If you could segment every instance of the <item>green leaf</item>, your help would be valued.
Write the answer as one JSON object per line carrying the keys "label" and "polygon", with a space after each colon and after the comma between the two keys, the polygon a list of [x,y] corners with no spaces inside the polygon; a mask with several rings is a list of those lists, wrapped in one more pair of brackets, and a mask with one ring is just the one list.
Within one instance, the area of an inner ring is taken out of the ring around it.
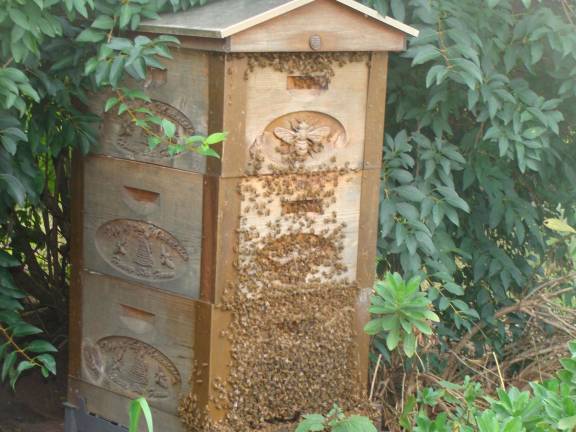
{"label": "green leaf", "polygon": [[422,64],[428,62],[437,58],[441,56],[439,49],[435,46],[431,45],[425,45],[420,47],[416,50],[416,54],[413,59],[412,64],[413,66]]}
{"label": "green leaf", "polygon": [[448,187],[442,186],[438,186],[437,188],[439,192],[443,195],[446,202],[452,206],[460,209],[468,213],[470,212],[470,208],[468,204],[462,198],[458,196],[457,192],[453,189]]}
{"label": "green leaf", "polygon": [[119,50],[119,51],[133,48],[133,44],[132,43],[129,39],[117,37],[114,37],[106,46],[114,50]]}
{"label": "green leaf", "polygon": [[162,141],[159,137],[155,136],[149,136],[148,139],[148,144],[150,149],[153,149],[157,147]]}
{"label": "green leaf", "polygon": [[459,296],[464,295],[464,291],[462,287],[454,283],[450,282],[449,282],[444,285],[445,289],[449,292],[455,295]]}
{"label": "green leaf", "polygon": [[545,128],[541,127],[533,127],[524,131],[523,136],[528,139],[534,139],[542,135],[546,130]]}
{"label": "green leaf", "polygon": [[405,19],[405,11],[404,0],[391,0],[391,4],[390,2],[392,12],[392,16],[396,19],[400,21],[404,21]]}
{"label": "green leaf", "polygon": [[35,360],[43,364],[46,369],[48,369],[48,371],[54,375],[56,375],[56,364],[55,360],[53,356],[49,354],[41,354],[35,358]]}
{"label": "green leaf", "polygon": [[90,43],[99,42],[105,39],[106,33],[102,31],[95,30],[91,28],[87,28],[80,33],[76,38],[76,42],[81,42]]}
{"label": "green leaf", "polygon": [[0,182],[5,184],[8,192],[11,197],[19,204],[23,204],[26,196],[26,190],[24,186],[20,180],[14,176],[10,174],[0,174]]}
{"label": "green leaf", "polygon": [[34,364],[28,361],[24,360],[19,363],[17,368],[16,371],[19,376],[23,371],[25,371],[34,368],[35,366]]}
{"label": "green leaf", "polygon": [[319,414],[308,414],[303,417],[303,419],[296,428],[295,432],[314,432],[323,431],[326,419],[323,415]]}
{"label": "green leaf", "polygon": [[17,359],[17,352],[15,351],[11,351],[5,358],[3,362],[1,375],[0,377],[0,381],[4,382],[6,379],[10,370],[14,365]]}
{"label": "green leaf", "polygon": [[44,340],[35,340],[26,345],[25,350],[28,352],[36,353],[40,353],[57,352],[58,350],[50,343]]}
{"label": "green leaf", "polygon": [[389,351],[393,351],[398,345],[400,341],[400,334],[398,329],[394,329],[388,333],[386,340],[386,344]]}
{"label": "green leaf", "polygon": [[108,98],[105,104],[104,111],[107,112],[116,105],[119,101],[120,100],[116,97],[110,97],[112,98]]}
{"label": "green leaf", "polygon": [[193,149],[199,154],[210,157],[220,158],[220,155],[215,150],[210,147],[202,145],[204,146],[196,147]]}
{"label": "green leaf", "polygon": [[393,189],[401,197],[410,201],[419,202],[423,200],[427,196],[415,186],[404,185],[406,186],[400,186]]}
{"label": "green leaf", "polygon": [[176,130],[176,125],[170,121],[166,119],[162,119],[161,123],[162,131],[163,129],[165,135],[169,138],[173,138],[175,136]]}
{"label": "green leaf", "polygon": [[561,419],[558,423],[558,428],[561,430],[568,430],[573,431],[576,427],[576,414],[575,416],[567,417]]}
{"label": "green leaf", "polygon": [[146,423],[149,432],[153,432],[154,428],[151,410],[145,398],[140,397],[131,401],[129,412],[129,432],[138,432],[139,428],[139,421],[141,413],[143,412]]}
{"label": "green leaf", "polygon": [[117,56],[112,63],[110,68],[109,81],[112,86],[116,87],[118,83],[124,69],[124,58],[121,56]]}
{"label": "green leaf", "polygon": [[125,28],[129,23],[132,16],[132,9],[130,5],[128,4],[123,4],[120,9],[119,22],[120,29],[121,28]]}
{"label": "green leaf", "polygon": [[227,136],[227,132],[217,132],[219,133],[214,133],[210,135],[206,138],[205,142],[207,145],[211,145],[222,142],[222,141],[226,140]]}
{"label": "green leaf", "polygon": [[12,21],[16,24],[22,28],[26,30],[32,31],[32,28],[27,17],[23,12],[18,9],[12,8],[8,8],[8,13]]}
{"label": "green leaf", "polygon": [[417,342],[416,335],[413,333],[409,333],[411,334],[406,334],[404,337],[403,344],[403,348],[405,355],[409,358],[410,358],[415,354],[417,346]]}
{"label": "green leaf", "polygon": [[24,323],[23,323],[16,325],[12,330],[14,338],[15,337],[21,337],[33,335],[37,334],[42,333],[42,330],[37,327],[30,324]]}
{"label": "green leaf", "polygon": [[365,332],[370,335],[375,335],[379,333],[382,330],[381,319],[376,319],[369,321],[364,327],[364,332]]}
{"label": "green leaf", "polygon": [[332,427],[332,432],[377,432],[377,429],[367,417],[354,415],[339,421]]}
{"label": "green leaf", "polygon": [[113,28],[114,22],[113,18],[109,16],[105,15],[99,15],[94,21],[91,26],[98,29],[105,30],[109,30]]}
{"label": "green leaf", "polygon": [[86,0],[73,0],[74,6],[77,11],[85,18],[89,17],[88,16],[88,13],[86,7]]}

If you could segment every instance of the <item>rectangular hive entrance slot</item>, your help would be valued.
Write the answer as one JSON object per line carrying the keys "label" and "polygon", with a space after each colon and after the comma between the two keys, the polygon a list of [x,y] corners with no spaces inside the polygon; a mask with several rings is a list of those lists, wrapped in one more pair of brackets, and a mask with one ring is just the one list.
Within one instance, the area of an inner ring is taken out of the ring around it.
{"label": "rectangular hive entrance slot", "polygon": [[[78,233],[73,276],[69,412],[79,423],[87,411],[113,424],[126,425],[129,400],[140,395],[147,397],[157,422],[165,432],[238,432],[290,430],[301,414],[328,410],[334,402],[351,412],[370,413],[372,409],[367,397],[368,340],[362,329],[368,318],[367,303],[375,272],[375,250],[388,52],[404,50],[406,37],[417,31],[350,0],[215,0],[203,6],[143,23],[139,31],[145,34],[176,34],[182,42],[163,73],[151,75],[140,85],[152,99],[143,106],[176,124],[178,137],[226,131],[229,138],[217,148],[222,158],[205,158],[190,152],[173,156],[165,147],[148,148],[146,134],[120,115],[103,114],[100,141],[91,154],[78,161],[75,177],[74,233]],[[70,420],[67,432],[79,432],[82,428]]]}

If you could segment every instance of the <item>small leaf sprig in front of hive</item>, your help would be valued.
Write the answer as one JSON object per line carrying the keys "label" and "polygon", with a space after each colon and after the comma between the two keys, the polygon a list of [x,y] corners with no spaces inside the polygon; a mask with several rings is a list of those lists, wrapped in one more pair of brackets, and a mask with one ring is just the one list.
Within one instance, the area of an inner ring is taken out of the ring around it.
{"label": "small leaf sprig in front of hive", "polygon": [[121,87],[116,89],[116,96],[108,98],[103,111],[107,112],[116,107],[118,116],[127,115],[131,124],[142,129],[147,137],[149,149],[153,150],[160,146],[165,146],[170,157],[188,150],[206,156],[220,158],[220,154],[211,147],[226,140],[227,133],[223,132],[214,133],[208,136],[199,135],[181,136],[177,133],[177,127],[173,122],[153,111],[150,105],[152,101],[144,92],[138,89],[130,89]]}

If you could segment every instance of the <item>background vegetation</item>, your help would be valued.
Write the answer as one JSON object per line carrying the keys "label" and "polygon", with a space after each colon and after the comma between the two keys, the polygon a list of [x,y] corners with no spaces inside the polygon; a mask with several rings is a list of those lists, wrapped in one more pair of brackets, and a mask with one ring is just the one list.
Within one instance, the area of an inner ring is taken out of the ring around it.
{"label": "background vegetation", "polygon": [[[420,346],[420,358],[393,355],[388,333],[374,335],[374,363],[386,366],[375,370],[375,392],[384,402],[394,395],[399,399],[388,404],[391,411],[404,407],[410,389],[405,374],[430,367],[452,380],[461,379],[481,358],[483,370],[492,370],[498,357],[509,376],[519,376],[539,362],[536,353],[553,354],[564,349],[566,340],[576,334],[570,320],[573,302],[570,238],[546,228],[544,219],[557,218],[576,223],[576,161],[574,121],[576,106],[576,36],[574,3],[568,0],[365,0],[370,6],[421,29],[421,36],[411,41],[407,53],[391,56],[387,123],[380,208],[379,273],[389,270],[424,279],[425,295],[442,319],[432,338],[421,338],[419,333],[402,345],[410,353],[415,343]],[[86,110],[90,93],[106,87],[113,92],[107,108],[123,112],[131,109],[130,100],[145,97],[139,92],[119,87],[123,75],[142,80],[148,68],[159,68],[175,39],[166,37],[151,39],[131,33],[143,19],[155,18],[160,11],[179,11],[203,2],[193,0],[0,0],[0,356],[3,378],[15,379],[25,370],[38,365],[45,375],[56,371],[50,351],[65,345],[69,254],[69,200],[70,156],[73,151],[88,152],[99,120]],[[209,143],[200,136],[173,143],[173,125],[142,111],[139,125],[150,130],[150,146],[166,139],[176,152],[185,144],[204,154],[211,154]],[[51,343],[32,337],[43,329]]]}

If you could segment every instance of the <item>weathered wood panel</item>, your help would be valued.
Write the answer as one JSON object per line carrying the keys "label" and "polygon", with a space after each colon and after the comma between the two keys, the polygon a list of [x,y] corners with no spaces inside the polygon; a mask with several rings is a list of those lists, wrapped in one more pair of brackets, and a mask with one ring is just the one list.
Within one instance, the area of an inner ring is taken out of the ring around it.
{"label": "weathered wood panel", "polygon": [[316,49],[322,51],[400,51],[405,49],[405,35],[401,32],[360,14],[356,11],[342,7],[332,0],[318,0],[308,5],[303,6],[280,17],[274,18],[247,30],[231,36],[229,48],[231,52],[288,52],[311,51],[310,36],[321,36],[322,44]]}
{"label": "weathered wood panel", "polygon": [[382,164],[382,150],[384,139],[384,122],[386,110],[387,79],[388,69],[388,53],[371,53],[371,65],[368,86],[368,97],[366,111],[366,122],[364,158],[364,169],[375,169],[379,170]]}
{"label": "weathered wood panel", "polygon": [[[265,174],[277,170],[286,170],[296,163],[306,170],[317,170],[326,165],[341,167],[347,165],[351,168],[362,168],[363,164],[368,76],[368,56],[361,56],[348,63],[349,55],[342,53],[343,66],[338,65],[338,57],[324,65],[325,69],[315,81],[306,75],[300,76],[300,72],[279,71],[270,66],[264,67],[256,65],[247,75],[246,131],[244,143],[226,143],[230,146],[245,145],[243,151],[248,153],[246,160],[251,163],[245,167],[252,169],[260,165],[259,174]],[[269,65],[268,60],[263,56],[260,64]],[[315,58],[310,58],[308,62],[314,62]],[[290,62],[290,58],[280,60]]]}
{"label": "weathered wood panel", "polygon": [[203,188],[201,175],[152,165],[102,157],[88,157],[85,161],[84,234],[84,264],[87,269],[131,280],[198,299],[200,274]]}
{"label": "weathered wood panel", "polygon": [[246,163],[246,144],[244,140],[246,127],[247,84],[246,79],[248,66],[247,58],[241,58],[228,55],[214,55],[211,60],[210,111],[209,123],[211,132],[225,131],[228,135],[225,143],[216,145],[215,149],[222,155],[221,161],[214,159],[208,160],[208,172],[212,174],[218,174],[223,177],[232,177],[244,175],[244,171]]}
{"label": "weathered wood panel", "polygon": [[[74,405],[80,398],[85,400],[88,411],[112,422],[126,426],[129,425],[129,411],[131,399],[109,390],[104,389],[74,378],[70,378],[69,383],[69,399]],[[176,415],[165,412],[154,407],[151,407],[155,428],[160,432],[186,432],[186,431],[180,420]],[[144,421],[140,422],[139,432],[148,432]]]}
{"label": "weathered wood panel", "polygon": [[[360,217],[360,201],[362,177],[362,172],[350,172],[346,174],[332,173],[287,174],[275,176],[249,177],[242,181],[243,197],[241,204],[241,212],[243,219],[242,229],[245,233],[258,232],[257,241],[247,243],[259,244],[260,250],[253,253],[262,253],[269,265],[277,265],[281,276],[289,274],[292,260],[296,263],[303,260],[302,254],[310,254],[310,263],[325,255],[325,267],[332,261],[337,261],[347,268],[339,276],[354,282],[357,272],[358,236]],[[310,269],[316,275],[319,269]],[[332,280],[330,276],[325,276],[324,280]],[[302,274],[303,279],[308,275]]]}
{"label": "weathered wood panel", "polygon": [[175,414],[180,398],[190,391],[193,371],[195,330],[196,322],[196,302],[110,277],[87,272],[82,275],[84,289],[83,304],[84,316],[82,334],[82,380],[128,397],[144,396],[150,404],[164,411]]}
{"label": "weathered wood panel", "polygon": [[71,248],[70,252],[71,260],[71,272],[69,298],[69,357],[68,372],[70,376],[80,377],[81,363],[80,352],[83,315],[82,306],[82,281],[80,276],[83,268],[83,212],[84,190],[83,156],[79,152],[75,152],[73,156],[71,190],[72,195],[71,200]]}
{"label": "weathered wood panel", "polygon": [[[132,81],[128,83],[130,87],[141,87],[153,101],[144,105],[162,118],[166,118],[177,125],[177,135],[207,134],[208,128],[209,70],[209,54],[185,49],[173,49],[174,59],[162,59],[167,70],[152,70],[144,83]],[[107,113],[103,112],[105,100],[114,94],[106,93],[94,98],[93,111],[103,116],[98,144],[92,149],[93,153],[106,155],[204,173],[206,168],[206,158],[192,152],[185,152],[174,156],[170,156],[165,145],[160,145],[154,149],[149,148],[146,135],[141,128],[135,126],[128,113],[118,116],[115,108]]]}

